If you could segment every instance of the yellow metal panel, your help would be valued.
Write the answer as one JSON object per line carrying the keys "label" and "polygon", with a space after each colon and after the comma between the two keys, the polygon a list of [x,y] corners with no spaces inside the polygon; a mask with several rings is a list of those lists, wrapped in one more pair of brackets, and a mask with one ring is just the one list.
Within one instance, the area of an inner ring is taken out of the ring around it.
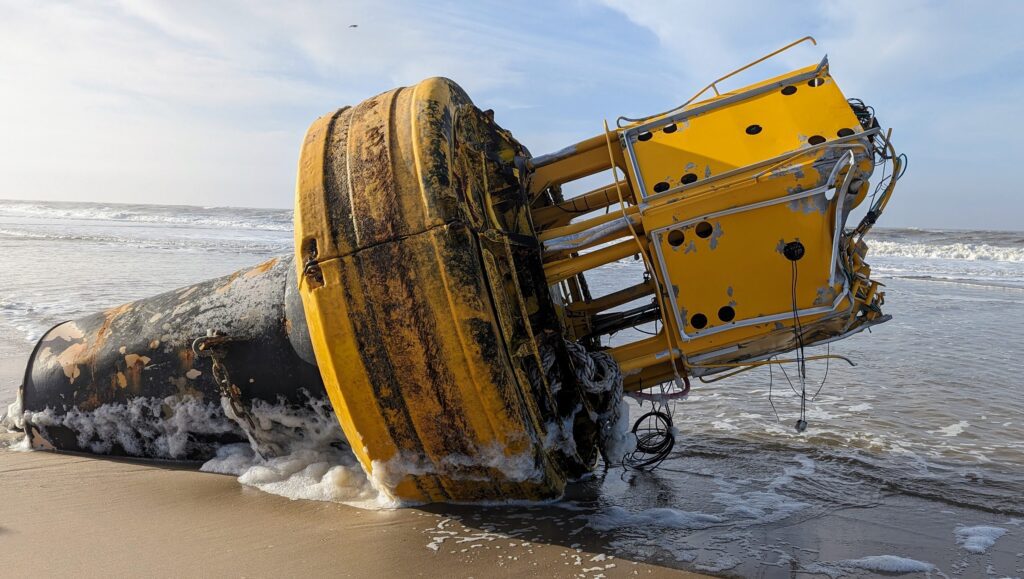
{"label": "yellow metal panel", "polygon": [[[536,499],[559,496],[566,477],[543,446],[545,421],[538,406],[539,399],[509,348],[514,325],[529,312],[519,292],[508,293],[504,285],[511,263],[491,258],[475,228],[492,209],[478,205],[491,192],[475,190],[490,182],[502,190],[515,191],[493,174],[511,161],[501,135],[453,82],[432,78],[412,88],[392,91],[320,120],[311,127],[301,158],[296,200],[296,238],[302,298],[319,367],[339,420],[361,463],[383,489],[408,501],[471,501],[494,497]],[[484,143],[482,151],[455,143]],[[540,359],[535,346],[524,355]]]}
{"label": "yellow metal panel", "polygon": [[[652,128],[633,127],[623,133],[635,153],[639,175],[632,175],[634,187],[646,197],[701,180],[827,140],[833,140],[849,131],[856,133],[862,130],[846,99],[826,71],[814,78],[768,91],[729,104],[726,99],[754,90],[766,83],[724,95],[713,100],[696,103],[674,117],[685,116],[684,120],[672,122],[667,119],[651,122]],[[815,70],[808,67],[787,75],[792,78],[802,78]],[[692,113],[703,107],[714,107],[706,112]]]}

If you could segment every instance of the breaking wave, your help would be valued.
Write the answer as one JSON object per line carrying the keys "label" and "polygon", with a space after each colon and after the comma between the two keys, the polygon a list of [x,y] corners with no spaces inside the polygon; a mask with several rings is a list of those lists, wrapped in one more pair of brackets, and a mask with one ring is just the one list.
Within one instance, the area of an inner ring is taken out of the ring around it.
{"label": "breaking wave", "polygon": [[939,259],[981,261],[998,261],[1020,263],[1024,262],[1024,247],[1012,247],[973,243],[954,243],[937,245],[925,243],[902,242],[868,239],[869,251],[869,256],[900,257],[918,259]]}
{"label": "breaking wave", "polygon": [[266,209],[128,204],[108,203],[0,201],[0,216],[48,219],[92,220],[191,226],[200,227],[288,231],[292,230],[292,211],[284,209]]}

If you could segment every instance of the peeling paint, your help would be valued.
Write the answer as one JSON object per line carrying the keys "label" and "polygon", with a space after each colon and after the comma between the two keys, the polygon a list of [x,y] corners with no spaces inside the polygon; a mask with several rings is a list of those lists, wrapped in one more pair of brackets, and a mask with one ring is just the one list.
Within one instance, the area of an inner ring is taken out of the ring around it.
{"label": "peeling paint", "polygon": [[788,203],[788,207],[795,212],[801,212],[804,214],[819,213],[823,215],[827,213],[829,206],[829,202],[825,197],[824,193],[821,193],[793,200]]}
{"label": "peeling paint", "polygon": [[813,304],[815,306],[831,305],[834,301],[837,295],[836,289],[831,286],[817,288],[817,294]]}
{"label": "peeling paint", "polygon": [[71,384],[82,374],[78,366],[87,360],[87,342],[73,344],[64,349],[57,357],[58,362],[62,368],[64,374],[69,380]]}
{"label": "peeling paint", "polygon": [[73,322],[68,322],[57,327],[47,334],[43,341],[47,342],[59,339],[69,342],[72,342],[83,338],[84,334],[80,328]]}
{"label": "peeling paint", "polygon": [[718,241],[724,234],[723,227],[722,229],[721,223],[716,221],[713,229],[712,234],[709,239],[710,245],[710,250],[715,250],[718,245]]}
{"label": "peeling paint", "polygon": [[694,241],[691,240],[686,246],[684,249],[683,253],[686,254],[693,252],[695,253],[697,250],[696,246]]}
{"label": "peeling paint", "polygon": [[129,367],[133,367],[140,363],[143,367],[149,364],[151,358],[143,355],[139,355],[132,353],[134,354],[127,354],[124,356],[125,362]]}

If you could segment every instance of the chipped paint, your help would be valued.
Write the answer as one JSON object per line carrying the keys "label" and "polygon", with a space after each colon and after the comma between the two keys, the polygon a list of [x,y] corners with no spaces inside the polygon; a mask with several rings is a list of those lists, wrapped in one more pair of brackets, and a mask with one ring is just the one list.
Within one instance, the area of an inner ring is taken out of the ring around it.
{"label": "chipped paint", "polygon": [[720,221],[716,221],[714,225],[712,233],[709,239],[709,246],[712,251],[717,248],[719,239],[724,235],[724,232]]}
{"label": "chipped paint", "polygon": [[64,349],[56,358],[66,376],[72,385],[81,374],[79,365],[85,363],[88,357],[87,342],[83,342],[73,344]]}
{"label": "chipped paint", "polygon": [[683,251],[684,255],[692,252],[696,253],[697,249],[695,242],[691,240],[685,247]]}
{"label": "chipped paint", "polygon": [[160,345],[160,343],[161,343],[159,339],[155,339],[150,341],[149,346],[150,349],[153,350],[157,349]]}
{"label": "chipped paint", "polygon": [[816,290],[816,297],[813,303],[814,306],[819,306],[830,305],[834,303],[835,299],[838,294],[837,290],[831,286],[824,286],[826,287],[821,287]]}
{"label": "chipped paint", "polygon": [[51,331],[43,338],[43,342],[47,342],[59,339],[69,342],[73,342],[83,338],[84,334],[80,328],[73,322],[68,322],[58,326]]}
{"label": "chipped paint", "polygon": [[792,200],[787,204],[791,211],[807,214],[818,213],[823,215],[827,214],[829,207],[829,203],[824,193],[817,194]]}
{"label": "chipped paint", "polygon": [[185,373],[185,377],[191,380],[195,379],[202,375],[201,371],[193,368],[189,370]]}

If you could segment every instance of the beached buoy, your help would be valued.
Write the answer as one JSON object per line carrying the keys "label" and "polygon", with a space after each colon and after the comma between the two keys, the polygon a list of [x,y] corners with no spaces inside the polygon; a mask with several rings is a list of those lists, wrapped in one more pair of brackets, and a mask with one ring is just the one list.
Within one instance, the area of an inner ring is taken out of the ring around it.
{"label": "beached buoy", "polygon": [[[328,397],[350,446],[378,490],[396,499],[420,502],[555,498],[604,458],[617,464],[632,447],[636,465],[655,465],[672,449],[672,413],[653,412],[659,433],[631,446],[624,393],[662,404],[689,391],[691,377],[714,379],[779,360],[775,356],[796,350],[801,364],[824,356],[803,356],[803,348],[840,339],[887,320],[877,282],[871,281],[863,238],[890,198],[904,163],[868,108],[843,96],[824,61],[738,90],[720,93],[716,81],[678,108],[642,119],[620,119],[617,126],[553,154],[534,157],[453,81],[436,77],[327,114],[311,124],[301,148],[296,192],[294,255],[56,327],[44,336],[30,359],[22,394],[28,431],[35,447],[180,459],[203,459],[226,441],[246,440],[263,456],[274,456],[296,429],[264,422],[251,409],[262,404],[304,405]],[[636,257],[643,261],[643,274],[601,294],[587,285],[586,274]],[[878,162],[893,163],[891,175],[856,226],[847,220],[867,196],[870,176]],[[610,345],[606,338],[639,325],[656,331]],[[570,196],[574,182],[604,174],[604,185]]]}

